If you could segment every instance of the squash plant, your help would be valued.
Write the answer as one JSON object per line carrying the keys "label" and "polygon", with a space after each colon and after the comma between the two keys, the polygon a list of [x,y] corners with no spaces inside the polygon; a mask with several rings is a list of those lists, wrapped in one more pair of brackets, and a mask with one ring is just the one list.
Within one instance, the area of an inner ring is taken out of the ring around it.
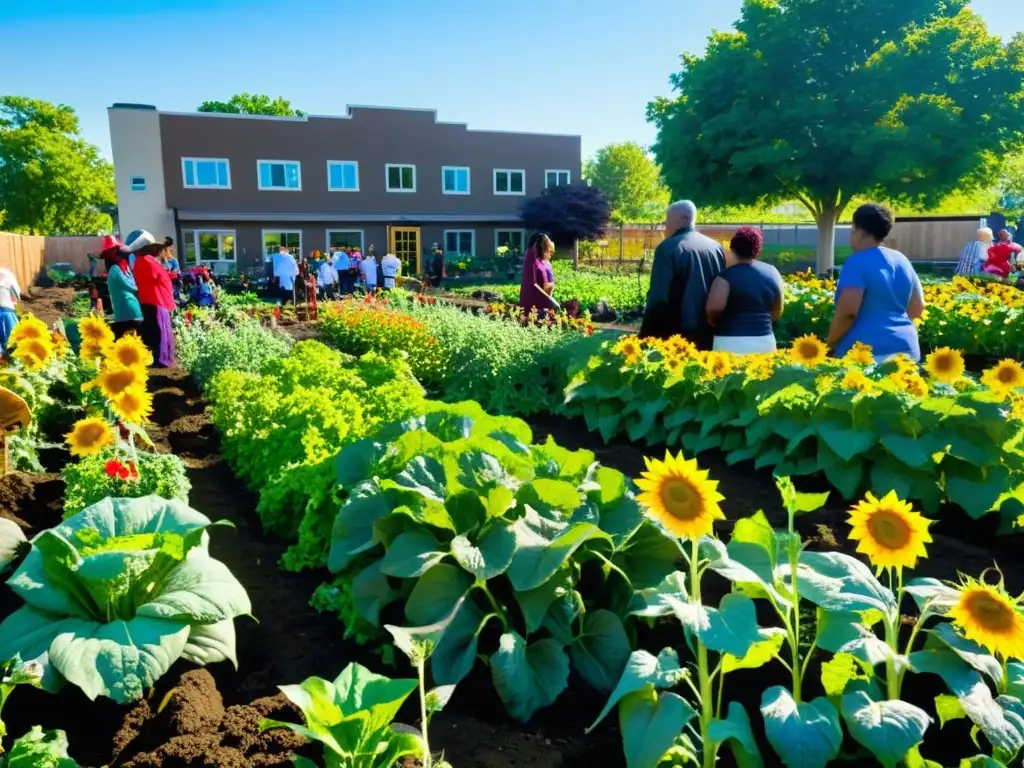
{"label": "squash plant", "polygon": [[235,617],[251,614],[250,598],[226,566],[208,553],[210,519],[180,502],[151,496],[127,499],[105,499],[33,538],[30,551],[6,584],[26,603],[0,623],[0,659],[18,657],[42,666],[41,688],[56,693],[67,681],[78,686],[91,700],[103,694],[121,703],[141,698],[179,657],[199,665],[225,660],[235,661]]}
{"label": "squash plant", "polygon": [[[632,650],[625,614],[634,592],[659,584],[680,556],[675,544],[642,518],[631,483],[619,472],[595,464],[592,452],[564,450],[552,442],[534,447],[528,425],[513,418],[487,416],[476,402],[453,405],[430,404],[424,417],[388,425],[375,437],[344,447],[337,459],[338,477],[348,497],[335,519],[328,566],[335,573],[359,570],[351,582],[355,611],[367,622],[380,625],[382,612],[399,602],[410,628],[447,622],[429,663],[436,684],[455,685],[469,673],[479,656],[487,659],[495,687],[511,716],[526,721],[565,690],[571,666],[594,687],[611,691]],[[493,624],[501,631],[496,643],[486,646],[484,630]],[[586,569],[594,578],[581,579]]]}

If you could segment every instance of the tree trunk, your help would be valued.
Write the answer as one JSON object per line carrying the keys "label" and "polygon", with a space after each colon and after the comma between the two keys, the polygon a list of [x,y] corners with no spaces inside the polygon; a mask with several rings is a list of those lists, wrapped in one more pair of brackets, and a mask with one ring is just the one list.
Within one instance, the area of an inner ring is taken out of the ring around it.
{"label": "tree trunk", "polygon": [[835,268],[835,228],[840,212],[837,205],[823,206],[820,213],[814,214],[817,226],[817,252],[816,256],[817,270],[818,274],[824,274]]}
{"label": "tree trunk", "polygon": [[572,261],[574,270],[578,270],[579,260],[579,240],[574,238],[573,249],[573,257]]}

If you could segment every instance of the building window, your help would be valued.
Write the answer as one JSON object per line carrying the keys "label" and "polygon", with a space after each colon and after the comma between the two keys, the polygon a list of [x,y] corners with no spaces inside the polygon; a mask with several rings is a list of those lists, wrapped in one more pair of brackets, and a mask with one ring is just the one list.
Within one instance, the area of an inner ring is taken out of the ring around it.
{"label": "building window", "polygon": [[259,190],[278,190],[301,191],[301,164],[296,161],[282,161],[258,160]]}
{"label": "building window", "polygon": [[230,167],[228,159],[194,158],[182,158],[184,188],[231,189],[230,177]]}
{"label": "building window", "polygon": [[354,161],[328,161],[328,191],[359,191],[359,184],[358,163]]}
{"label": "building window", "polygon": [[337,249],[342,249],[346,251],[353,249],[364,250],[364,234],[362,230],[327,230],[326,234],[327,252],[330,253]]}
{"label": "building window", "polygon": [[525,195],[525,171],[519,170],[495,169],[494,174],[494,194],[499,195]]}
{"label": "building window", "polygon": [[294,257],[299,258],[302,253],[302,231],[294,231],[264,230],[262,234],[263,242],[264,261],[269,261],[272,256],[278,253],[279,249],[283,244]]}
{"label": "building window", "polygon": [[214,262],[235,262],[235,231],[220,231],[194,230],[184,232],[185,246],[185,263],[191,265]]}
{"label": "building window", "polygon": [[130,180],[131,191],[142,192],[146,191],[146,179],[142,176],[132,176]]}
{"label": "building window", "polygon": [[548,188],[567,185],[570,184],[571,178],[570,170],[545,170],[545,187]]}
{"label": "building window", "polygon": [[467,195],[470,194],[470,169],[467,167],[460,167],[442,166],[442,188],[443,194]]}
{"label": "building window", "polygon": [[495,250],[502,247],[506,247],[521,254],[525,253],[525,231],[521,229],[514,229],[510,230],[495,230]]}
{"label": "building window", "polygon": [[445,249],[446,255],[451,256],[475,256],[475,231],[471,230],[446,230],[444,233]]}
{"label": "building window", "polygon": [[414,165],[391,164],[386,164],[386,187],[388,192],[416,192],[416,169]]}

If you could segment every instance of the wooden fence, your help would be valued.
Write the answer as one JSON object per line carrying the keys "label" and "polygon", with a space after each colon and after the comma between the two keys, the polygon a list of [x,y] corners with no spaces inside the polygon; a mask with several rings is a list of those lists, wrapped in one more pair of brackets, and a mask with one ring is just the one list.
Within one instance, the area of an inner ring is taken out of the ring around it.
{"label": "wooden fence", "polygon": [[48,237],[20,235],[0,232],[0,267],[6,267],[14,273],[23,290],[29,290],[46,266],[59,263],[70,263],[76,272],[88,273],[88,253],[98,251],[99,238],[94,236],[72,237]]}

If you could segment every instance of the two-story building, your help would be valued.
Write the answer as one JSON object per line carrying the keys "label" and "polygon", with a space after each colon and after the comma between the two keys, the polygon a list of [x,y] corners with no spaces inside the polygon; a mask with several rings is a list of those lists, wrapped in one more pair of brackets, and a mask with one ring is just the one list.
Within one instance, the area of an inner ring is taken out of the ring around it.
{"label": "two-story building", "polygon": [[283,244],[297,255],[343,247],[374,248],[378,257],[389,251],[401,257],[409,273],[421,273],[424,256],[436,242],[448,253],[487,256],[502,244],[522,248],[527,235],[518,212],[522,201],[550,186],[579,181],[581,173],[581,137],[469,129],[466,125],[438,121],[434,110],[350,107],[344,116],[273,117],[244,115],[162,112],[148,105],[115,104],[108,110],[121,229],[148,229],[159,239],[173,233],[181,256],[190,264],[205,263],[219,270],[261,271],[267,257]]}

